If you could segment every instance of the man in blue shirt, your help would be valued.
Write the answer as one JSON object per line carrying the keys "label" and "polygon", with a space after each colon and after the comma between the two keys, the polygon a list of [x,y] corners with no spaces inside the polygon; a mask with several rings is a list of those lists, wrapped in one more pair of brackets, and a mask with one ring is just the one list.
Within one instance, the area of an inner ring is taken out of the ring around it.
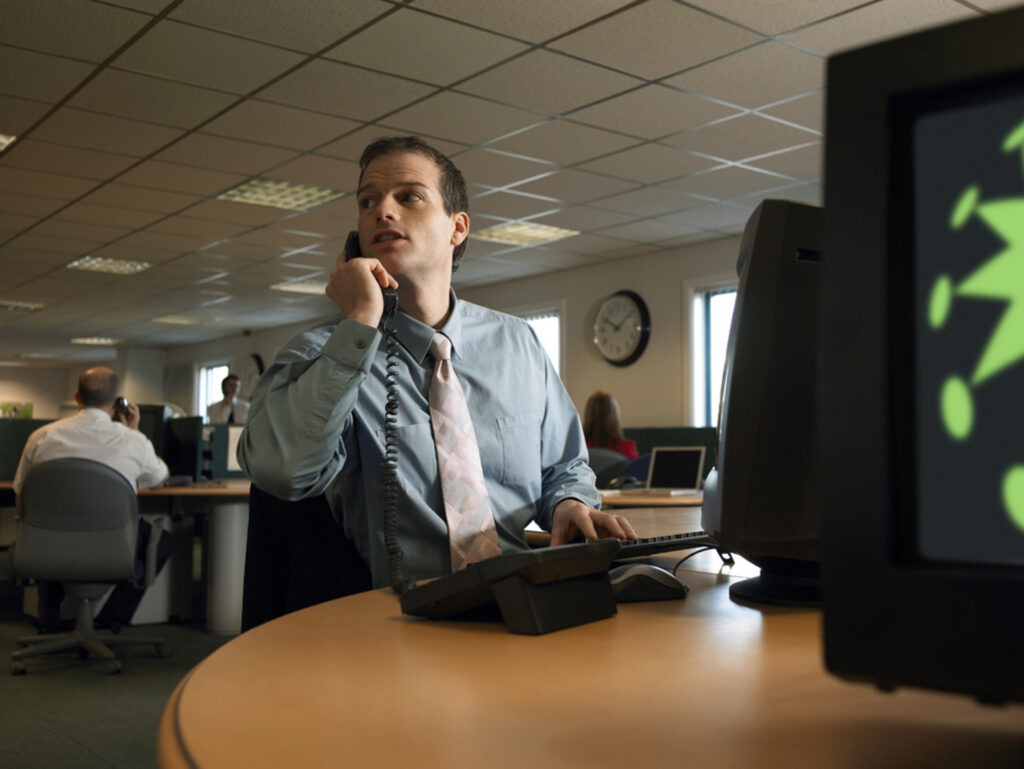
{"label": "man in blue shirt", "polygon": [[364,259],[339,258],[326,291],[343,314],[285,344],[255,390],[249,420],[238,447],[238,460],[257,486],[283,499],[298,499],[321,493],[368,564],[375,587],[389,584],[382,516],[382,469],[384,465],[387,358],[378,326],[385,311],[381,287],[398,288],[398,312],[387,325],[397,337],[392,371],[399,404],[396,421],[398,538],[404,552],[404,576],[412,580],[439,576],[451,572],[447,527],[428,408],[428,390],[435,363],[427,351],[436,330],[451,340],[453,366],[464,391],[477,439],[485,482],[503,552],[525,547],[524,527],[533,520],[552,533],[552,545],[567,543],[577,536],[636,538],[623,517],[601,512],[578,415],[532,329],[522,320],[456,299],[450,283],[469,234],[468,199],[461,173],[447,157],[414,137],[379,139],[363,152],[357,200],[359,241]]}

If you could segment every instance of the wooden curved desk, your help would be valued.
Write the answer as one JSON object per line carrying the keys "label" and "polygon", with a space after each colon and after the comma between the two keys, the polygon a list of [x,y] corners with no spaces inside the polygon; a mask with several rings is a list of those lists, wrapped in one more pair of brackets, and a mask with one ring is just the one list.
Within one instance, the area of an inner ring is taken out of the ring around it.
{"label": "wooden curved desk", "polygon": [[[566,768],[682,766],[700,768],[804,767],[929,769],[954,766],[1018,767],[1024,757],[1024,721],[1020,707],[997,709],[979,706],[967,698],[904,690],[887,696],[868,686],[847,684],[826,674],[821,664],[819,612],[745,607],[728,599],[729,576],[713,551],[694,558],[680,575],[692,588],[685,601],[620,605],[617,617],[541,636],[511,635],[499,624],[417,620],[401,616],[396,597],[388,590],[367,592],[305,609],[253,629],[220,648],[181,681],[165,708],[158,735],[158,759],[162,769],[240,767],[423,767]],[[629,511],[640,536],[665,532],[663,511]]]}

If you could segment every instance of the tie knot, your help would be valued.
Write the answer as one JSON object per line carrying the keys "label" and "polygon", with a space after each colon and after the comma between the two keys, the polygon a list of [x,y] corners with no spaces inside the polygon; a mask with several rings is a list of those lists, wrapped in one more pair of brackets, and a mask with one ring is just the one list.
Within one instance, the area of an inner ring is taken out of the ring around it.
{"label": "tie knot", "polygon": [[451,358],[451,341],[443,334],[438,332],[433,336],[430,347],[430,351],[436,361],[447,360]]}

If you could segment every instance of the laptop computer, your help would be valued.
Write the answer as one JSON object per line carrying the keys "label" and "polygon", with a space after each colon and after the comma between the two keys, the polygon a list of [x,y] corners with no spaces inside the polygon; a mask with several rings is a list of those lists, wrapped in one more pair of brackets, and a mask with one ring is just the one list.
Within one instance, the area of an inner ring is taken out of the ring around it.
{"label": "laptop computer", "polygon": [[706,448],[703,446],[689,447],[659,447],[652,450],[646,485],[643,489],[631,489],[629,494],[644,494],[654,496],[691,496],[700,494]]}

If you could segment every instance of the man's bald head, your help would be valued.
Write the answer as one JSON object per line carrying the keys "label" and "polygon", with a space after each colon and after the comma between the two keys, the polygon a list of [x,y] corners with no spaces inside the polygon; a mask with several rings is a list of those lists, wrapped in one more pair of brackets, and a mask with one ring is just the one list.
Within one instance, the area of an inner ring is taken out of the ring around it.
{"label": "man's bald head", "polygon": [[94,367],[83,372],[79,379],[77,393],[79,402],[82,407],[110,408],[117,396],[118,388],[118,377],[111,369],[104,367]]}

